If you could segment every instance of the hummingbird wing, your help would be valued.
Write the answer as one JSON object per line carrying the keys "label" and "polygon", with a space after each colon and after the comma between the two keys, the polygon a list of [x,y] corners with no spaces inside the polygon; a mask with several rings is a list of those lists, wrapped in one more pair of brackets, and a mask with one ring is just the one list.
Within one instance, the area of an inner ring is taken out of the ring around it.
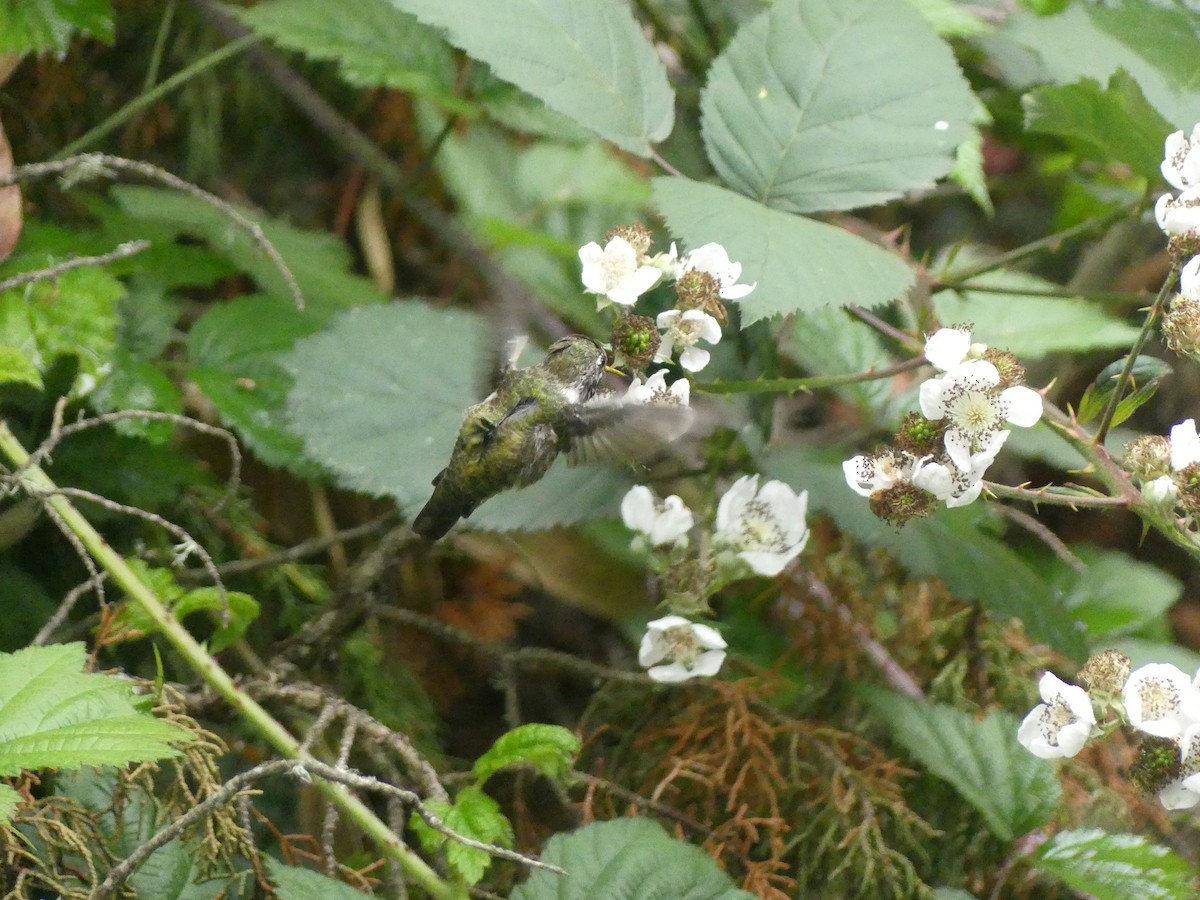
{"label": "hummingbird wing", "polygon": [[607,395],[582,403],[569,419],[566,427],[568,464],[572,466],[592,462],[629,462],[642,460],[659,452],[685,434],[695,421],[692,408],[681,404],[635,402]]}

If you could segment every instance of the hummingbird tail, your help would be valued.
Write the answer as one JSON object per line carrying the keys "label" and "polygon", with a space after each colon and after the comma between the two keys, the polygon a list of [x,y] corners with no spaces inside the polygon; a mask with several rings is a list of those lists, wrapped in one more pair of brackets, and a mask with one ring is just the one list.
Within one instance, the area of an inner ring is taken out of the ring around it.
{"label": "hummingbird tail", "polygon": [[454,524],[473,510],[473,504],[466,503],[449,492],[436,488],[434,493],[412,522],[413,531],[427,540],[436,541],[445,535]]}

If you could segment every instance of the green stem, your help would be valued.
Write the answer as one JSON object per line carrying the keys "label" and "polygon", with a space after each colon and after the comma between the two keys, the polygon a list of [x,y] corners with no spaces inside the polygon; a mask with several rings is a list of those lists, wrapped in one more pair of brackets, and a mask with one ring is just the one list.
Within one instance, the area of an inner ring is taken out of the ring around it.
{"label": "green stem", "polygon": [[694,389],[699,392],[711,394],[760,393],[808,391],[889,378],[920,367],[925,364],[924,358],[916,358],[887,368],[843,375],[834,375],[793,378],[760,379],[745,381],[720,381],[704,384],[695,384]]}
{"label": "green stem", "polygon": [[1179,272],[1179,267],[1176,263],[1172,268],[1159,291],[1147,315],[1140,332],[1126,358],[1124,365],[1100,419],[1094,442],[1102,446],[1122,396],[1132,380],[1132,370],[1161,313],[1167,297],[1173,289]]}
{"label": "green stem", "polygon": [[1141,301],[1145,295],[1128,292],[1095,292],[1075,291],[1066,286],[1047,288],[1015,287],[1011,285],[961,284],[955,286],[955,290],[980,294],[1012,295],[1072,299],[1079,299],[1111,304],[1129,304]]}
{"label": "green stem", "polygon": [[56,160],[71,156],[94,144],[158,100],[199,74],[222,63],[263,39],[257,34],[248,34],[208,54],[181,70],[152,89],[143,93],[55,154],[51,159]]}
{"label": "green stem", "polygon": [[[160,631],[194,671],[287,759],[306,760],[312,758],[292,735],[260,705],[240,689],[219,663],[170,613],[155,594],[136,575],[121,555],[115,552],[65,496],[57,493],[57,486],[39,465],[28,465],[30,456],[5,423],[0,420],[0,450],[16,467],[21,484],[31,496],[42,499],[54,509],[91,555],[109,574],[115,583],[153,620]],[[397,863],[407,875],[433,897],[451,900],[466,897],[466,893],[443,880],[428,864],[402,843],[395,833],[343,785],[319,779],[317,785],[324,795],[377,844],[382,852]]]}
{"label": "green stem", "polygon": [[1141,201],[1125,204],[1103,215],[1092,218],[1009,251],[957,270],[953,270],[934,280],[932,289],[959,287],[971,279],[985,273],[999,269],[1045,250],[1056,250],[1063,242],[1086,234],[1126,217]]}

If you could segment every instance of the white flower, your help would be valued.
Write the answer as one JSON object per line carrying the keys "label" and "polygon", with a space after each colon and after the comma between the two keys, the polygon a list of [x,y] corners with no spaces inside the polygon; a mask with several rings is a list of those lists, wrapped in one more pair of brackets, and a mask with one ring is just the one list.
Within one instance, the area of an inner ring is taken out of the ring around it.
{"label": "white flower", "polygon": [[1200,301],[1200,256],[1193,256],[1183,267],[1180,274],[1180,294],[1186,298],[1193,300]]}
{"label": "white flower", "polygon": [[677,279],[682,270],[682,266],[675,242],[671,242],[669,251],[659,253],[644,260],[645,264],[659,269],[665,278],[673,280]]}
{"label": "white flower", "polygon": [[639,264],[637,253],[628,241],[620,237],[614,237],[602,248],[594,241],[580,248],[578,255],[583,264],[582,281],[587,292],[602,295],[598,303],[601,308],[610,302],[631,307],[640,295],[654,287],[662,277],[661,270],[653,266]]}
{"label": "white flower", "polygon": [[1045,759],[1074,756],[1082,749],[1097,721],[1087,692],[1080,687],[1063,682],[1050,672],[1045,672],[1038,684],[1043,703],[1035,707],[1024,719],[1018,730],[1018,742],[1034,755]]}
{"label": "white flower", "polygon": [[988,347],[984,344],[971,342],[971,332],[963,329],[955,328],[941,328],[926,340],[924,351],[925,358],[935,368],[944,372],[950,370],[972,358],[979,358]]}
{"label": "white flower", "polygon": [[946,451],[960,470],[970,471],[972,467],[971,456],[991,446],[1005,421],[1023,427],[1033,426],[1042,415],[1042,397],[1030,388],[1018,385],[999,390],[1000,375],[994,365],[983,360],[968,360],[940,377],[927,380],[920,387],[920,408],[927,419],[934,420],[949,418],[950,424],[945,436]]}
{"label": "white flower", "polygon": [[1183,235],[1193,231],[1200,231],[1200,187],[1193,187],[1183,191],[1177,198],[1169,194],[1162,195],[1156,203],[1155,214],[1160,227],[1167,235]]}
{"label": "white flower", "polygon": [[626,401],[639,404],[669,404],[687,407],[690,402],[690,381],[686,378],[677,379],[668,388],[666,384],[666,369],[655,371],[645,382],[636,376],[628,387],[625,397]]}
{"label": "white flower", "polygon": [[1170,463],[1173,471],[1179,472],[1191,465],[1200,461],[1200,437],[1197,433],[1195,419],[1188,419],[1172,427],[1170,435]]}
{"label": "white flower", "polygon": [[715,543],[731,548],[757,575],[775,576],[803,550],[810,535],[805,520],[807,506],[807,491],[797,494],[785,483],[773,480],[758,488],[758,475],[740,477],[719,500],[714,538]]}
{"label": "white flower", "polygon": [[711,353],[694,345],[702,339],[711,344],[717,344],[721,338],[721,327],[714,317],[698,309],[682,311],[674,309],[661,312],[655,321],[661,333],[661,341],[654,358],[654,362],[663,362],[670,359],[677,347],[681,349],[680,366],[689,371],[699,371],[708,364]]}
{"label": "white flower", "polygon": [[1200,803],[1200,724],[1189,725],[1179,739],[1180,753],[1180,777],[1159,791],[1159,800],[1167,810],[1190,808]]}
{"label": "white flower", "polygon": [[1155,663],[1146,665],[1132,672],[1122,692],[1122,698],[1130,725],[1144,732],[1161,737],[1177,738],[1191,725],[1200,722],[1200,695],[1187,674],[1171,664]]}
{"label": "white flower", "polygon": [[970,454],[967,468],[959,468],[952,458],[948,464],[934,462],[926,463],[914,475],[913,482],[916,486],[928,491],[951,508],[968,505],[978,498],[982,491],[984,474],[995,458],[1000,448],[1011,432],[1002,430],[993,433],[983,449]]}
{"label": "white flower", "polygon": [[643,485],[635,485],[624,497],[621,504],[621,515],[626,527],[645,535],[652,547],[670,545],[681,546],[687,544],[687,535],[694,524],[693,514],[678,496],[672,495],[660,501],[654,495],[649,488]]}
{"label": "white flower", "polygon": [[1166,136],[1164,148],[1164,160],[1160,167],[1163,177],[1177,189],[1182,190],[1200,185],[1200,123],[1193,128],[1190,140],[1184,137],[1184,131],[1178,131]]}
{"label": "white flower", "polygon": [[869,497],[880,491],[885,491],[902,482],[914,482],[914,477],[928,458],[918,459],[909,452],[888,449],[870,456],[858,455],[842,463],[845,478],[850,488],[861,496]]}
{"label": "white flower", "polygon": [[1168,475],[1162,475],[1141,487],[1143,497],[1149,502],[1159,504],[1173,503],[1179,495],[1179,490],[1173,478]]}
{"label": "white flower", "polygon": [[697,676],[708,677],[715,675],[720,669],[725,657],[726,642],[716,630],[709,626],[692,622],[680,616],[670,615],[649,623],[640,645],[638,659],[641,666],[648,668],[648,676],[656,681],[670,683],[682,682]]}
{"label": "white flower", "polygon": [[681,261],[679,269],[680,276],[691,270],[706,273],[716,280],[719,286],[719,296],[726,300],[739,300],[755,289],[757,283],[745,285],[735,283],[741,277],[742,265],[731,261],[724,247],[718,243],[708,243],[686,254]]}

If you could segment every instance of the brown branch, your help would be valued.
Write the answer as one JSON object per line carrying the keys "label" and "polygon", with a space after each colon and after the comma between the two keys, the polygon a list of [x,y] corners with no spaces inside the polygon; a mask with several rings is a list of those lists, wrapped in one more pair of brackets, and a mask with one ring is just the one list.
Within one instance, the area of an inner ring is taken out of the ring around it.
{"label": "brown branch", "polygon": [[108,253],[99,255],[74,257],[46,268],[19,274],[0,282],[0,292],[43,280],[55,278],[65,272],[79,268],[102,265],[143,252],[151,246],[151,242],[144,240],[124,242]]}

